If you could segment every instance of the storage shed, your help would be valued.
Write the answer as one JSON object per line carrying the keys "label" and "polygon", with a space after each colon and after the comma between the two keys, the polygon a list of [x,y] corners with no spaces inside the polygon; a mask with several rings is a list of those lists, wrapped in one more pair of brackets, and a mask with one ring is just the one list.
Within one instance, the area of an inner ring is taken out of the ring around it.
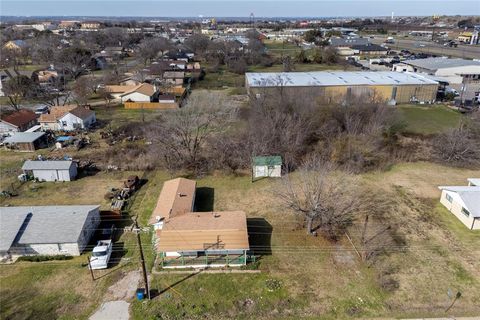
{"label": "storage shed", "polygon": [[74,180],[77,175],[77,164],[72,161],[54,160],[56,161],[35,161],[27,160],[22,167],[24,173],[37,179],[41,181],[70,181]]}
{"label": "storage shed", "polygon": [[36,150],[47,146],[47,137],[45,132],[16,132],[13,136],[5,138],[4,143],[6,148],[18,151],[27,152]]}
{"label": "storage shed", "polygon": [[79,205],[75,206],[36,206],[0,207],[0,257],[12,256],[35,255],[58,255],[63,254],[77,256],[85,249],[100,222],[99,209],[99,205]]}
{"label": "storage shed", "polygon": [[253,178],[272,177],[281,177],[281,172],[282,160],[281,156],[259,156],[253,157],[252,164],[252,170]]}

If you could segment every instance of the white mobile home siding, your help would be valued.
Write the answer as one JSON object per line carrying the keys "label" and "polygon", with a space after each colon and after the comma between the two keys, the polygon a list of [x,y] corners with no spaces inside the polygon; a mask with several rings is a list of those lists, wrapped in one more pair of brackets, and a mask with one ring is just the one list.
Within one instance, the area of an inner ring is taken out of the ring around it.
{"label": "white mobile home siding", "polygon": [[[476,219],[471,215],[467,217],[466,215],[462,213],[462,209],[464,205],[457,193],[445,190],[442,190],[440,201],[445,207],[461,221],[464,225],[470,229],[475,230],[480,229],[480,223],[479,219]],[[452,201],[451,202],[447,199],[447,195],[451,196]]]}
{"label": "white mobile home siding", "polygon": [[264,166],[255,166],[254,169],[254,176],[255,178],[264,177],[281,177],[281,165],[276,165],[274,166]]}

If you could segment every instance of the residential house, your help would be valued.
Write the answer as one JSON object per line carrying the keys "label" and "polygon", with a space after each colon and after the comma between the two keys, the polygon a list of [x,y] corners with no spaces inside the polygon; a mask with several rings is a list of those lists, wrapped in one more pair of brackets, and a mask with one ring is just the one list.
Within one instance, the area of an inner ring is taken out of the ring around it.
{"label": "residential house", "polygon": [[23,40],[13,40],[6,42],[3,46],[4,49],[17,51],[22,50],[22,49],[27,47],[27,43]]}
{"label": "residential house", "polygon": [[50,161],[38,161],[26,160],[22,167],[23,172],[28,176],[32,177],[41,181],[55,182],[56,181],[70,181],[74,180],[77,175],[77,165],[75,162],[71,161],[56,160]]}
{"label": "residential house", "polygon": [[81,27],[79,28],[86,30],[96,30],[100,28],[101,27],[101,23],[100,22],[92,21],[86,21],[81,23]]}
{"label": "residential house", "polygon": [[12,136],[5,138],[4,143],[5,148],[16,151],[25,152],[32,152],[38,149],[47,147],[47,137],[45,132],[17,132]]}
{"label": "residential house", "polygon": [[480,182],[480,179],[469,179],[469,186],[441,186],[438,188],[442,191],[440,199],[440,202],[453,214],[468,228],[472,230],[480,230],[480,186],[475,184]]}
{"label": "residential house", "polygon": [[181,71],[165,71],[163,75],[163,78],[166,83],[169,83],[175,85],[183,85],[185,76],[185,72]]}
{"label": "residential house", "polygon": [[37,115],[32,111],[25,109],[20,110],[16,111],[9,114],[5,114],[0,117],[0,134],[12,133],[17,132],[21,132],[25,131],[34,126],[37,122]]}
{"label": "residential house", "polygon": [[84,251],[100,222],[99,205],[76,205],[74,206],[32,206],[10,207],[0,207],[0,258],[30,255],[67,255],[78,256]]}
{"label": "residential house", "polygon": [[253,157],[252,166],[253,178],[274,177],[281,177],[282,160],[281,156],[259,156]]}
{"label": "residential house", "polygon": [[114,99],[120,99],[123,94],[132,90],[139,86],[137,85],[139,84],[127,84],[123,85],[105,85],[104,90],[110,94]]}
{"label": "residential house", "polygon": [[185,268],[194,267],[198,268],[213,267],[236,266],[246,265],[249,244],[246,219],[246,214],[242,211],[210,212],[193,212],[195,200],[196,182],[185,178],[178,178],[165,182],[149,223],[153,226],[156,238],[155,247],[162,260],[162,268]]}
{"label": "residential house", "polygon": [[152,101],[152,97],[154,94],[156,90],[154,86],[148,83],[141,83],[130,90],[120,95],[120,98],[122,102],[150,102]]}
{"label": "residential house", "polygon": [[57,131],[61,130],[66,131],[70,131],[89,128],[92,124],[96,122],[95,112],[87,108],[71,105],[61,106],[52,107],[48,114],[42,114],[39,118],[39,122],[42,126],[42,130],[50,130]]}

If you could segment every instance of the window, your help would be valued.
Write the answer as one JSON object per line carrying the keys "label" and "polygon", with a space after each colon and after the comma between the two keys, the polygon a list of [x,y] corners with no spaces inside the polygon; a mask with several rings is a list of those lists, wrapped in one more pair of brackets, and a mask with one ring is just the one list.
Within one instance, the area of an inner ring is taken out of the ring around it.
{"label": "window", "polygon": [[67,121],[61,121],[62,125],[63,126],[67,126]]}
{"label": "window", "polygon": [[452,203],[453,199],[447,192],[446,196],[446,200],[451,203]]}
{"label": "window", "polygon": [[470,213],[468,210],[463,207],[462,208],[461,212],[466,216],[469,217]]}

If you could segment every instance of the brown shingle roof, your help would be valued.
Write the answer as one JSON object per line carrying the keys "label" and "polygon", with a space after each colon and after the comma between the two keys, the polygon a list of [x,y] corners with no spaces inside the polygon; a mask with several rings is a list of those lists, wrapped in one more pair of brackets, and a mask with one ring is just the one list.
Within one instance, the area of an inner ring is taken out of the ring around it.
{"label": "brown shingle roof", "polygon": [[39,120],[40,123],[49,122],[56,122],[56,121],[67,113],[76,108],[78,107],[74,105],[66,105],[64,106],[56,106],[51,108],[49,113],[40,115]]}
{"label": "brown shingle roof", "polygon": [[149,222],[151,224],[157,223],[157,217],[166,219],[187,213],[192,211],[194,202],[196,185],[196,181],[183,178],[176,178],[176,179],[165,181],[156,205]]}
{"label": "brown shingle roof", "polygon": [[20,110],[7,115],[2,115],[1,118],[2,121],[8,123],[17,127],[21,127],[33,121],[37,118],[37,115],[33,112],[29,110],[23,109]]}
{"label": "brown shingle roof", "polygon": [[132,89],[122,94],[122,96],[130,94],[134,92],[137,92],[148,96],[152,96],[155,92],[155,87],[152,85],[147,83],[143,83],[136,86]]}
{"label": "brown shingle roof", "polygon": [[165,222],[162,229],[156,231],[159,240],[156,246],[158,252],[176,251],[200,251],[209,249],[234,250],[249,250],[249,245],[245,212],[241,211],[211,212],[189,213],[171,218]]}
{"label": "brown shingle roof", "polygon": [[74,115],[83,120],[87,119],[90,116],[94,113],[92,110],[82,107],[78,106],[80,107],[78,107],[68,112]]}
{"label": "brown shingle roof", "polygon": [[105,91],[112,93],[124,93],[130,91],[138,86],[136,85],[106,85],[105,87]]}

